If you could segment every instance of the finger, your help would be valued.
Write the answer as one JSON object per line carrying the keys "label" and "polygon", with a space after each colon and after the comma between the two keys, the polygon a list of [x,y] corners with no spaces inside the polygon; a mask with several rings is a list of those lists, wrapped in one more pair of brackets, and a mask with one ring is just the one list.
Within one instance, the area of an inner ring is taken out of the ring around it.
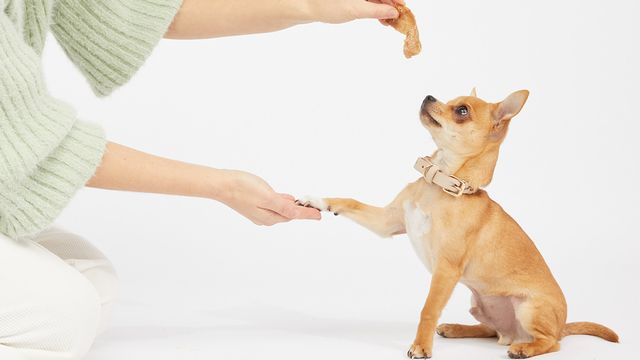
{"label": "finger", "polygon": [[275,212],[287,218],[292,219],[296,218],[298,216],[299,210],[298,211],[299,206],[292,201],[286,199],[282,197],[277,197],[272,200],[272,202],[266,206],[268,207],[262,207]]}
{"label": "finger", "polygon": [[355,6],[354,13],[354,17],[362,19],[367,18],[380,19],[384,19],[397,18],[399,15],[398,11],[392,6],[384,4],[379,4],[370,2],[362,1],[358,1]]}
{"label": "finger", "polygon": [[297,204],[293,201],[286,200],[280,204],[280,211],[277,211],[279,214],[290,219],[305,219],[318,220],[321,218],[320,211],[314,208],[302,207]]}
{"label": "finger", "polygon": [[291,219],[284,217],[277,213],[273,211],[266,209],[262,209],[260,208],[257,216],[259,225],[267,226],[271,226],[280,223],[287,222],[291,221]]}
{"label": "finger", "polygon": [[306,207],[299,207],[300,209],[298,216],[297,215],[296,219],[320,220],[321,218],[321,212],[318,210],[314,208]]}
{"label": "finger", "polygon": [[281,198],[277,198],[269,209],[289,219],[312,219],[317,220],[321,218],[320,213],[317,209],[302,207],[298,205],[292,200],[288,200]]}

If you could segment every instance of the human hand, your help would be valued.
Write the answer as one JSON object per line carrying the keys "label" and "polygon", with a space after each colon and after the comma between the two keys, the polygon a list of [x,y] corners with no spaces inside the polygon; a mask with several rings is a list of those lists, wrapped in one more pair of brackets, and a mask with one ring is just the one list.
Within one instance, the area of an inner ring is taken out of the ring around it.
{"label": "human hand", "polygon": [[247,172],[232,170],[223,170],[224,186],[221,188],[217,199],[258,225],[264,225],[268,226],[296,219],[304,219],[319,220],[321,216],[319,211],[315,209],[302,207],[297,205],[293,196],[286,194],[277,193],[261,178]]}
{"label": "human hand", "polygon": [[397,18],[399,14],[395,8],[394,4],[404,5],[404,0],[311,0],[307,0],[308,12],[311,21],[317,21],[336,24],[343,23],[358,19],[363,19],[368,18],[381,20],[382,23],[386,25],[383,19]]}

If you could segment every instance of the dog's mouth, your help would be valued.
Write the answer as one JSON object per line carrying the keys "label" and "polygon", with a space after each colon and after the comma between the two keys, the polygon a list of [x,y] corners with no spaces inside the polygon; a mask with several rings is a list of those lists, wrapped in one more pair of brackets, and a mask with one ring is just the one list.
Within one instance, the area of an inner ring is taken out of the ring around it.
{"label": "dog's mouth", "polygon": [[436,127],[442,127],[442,125],[430,114],[428,110],[425,109],[423,112],[423,115],[426,119],[428,123]]}

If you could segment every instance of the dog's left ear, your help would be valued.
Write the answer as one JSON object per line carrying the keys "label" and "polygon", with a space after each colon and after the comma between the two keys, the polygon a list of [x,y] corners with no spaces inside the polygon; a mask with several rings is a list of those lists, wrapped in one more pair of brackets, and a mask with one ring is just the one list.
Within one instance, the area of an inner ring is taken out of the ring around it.
{"label": "dog's left ear", "polygon": [[520,90],[513,93],[501,102],[498,105],[493,114],[494,123],[497,128],[501,127],[519,113],[527,100],[529,94],[529,90]]}
{"label": "dog's left ear", "polygon": [[477,92],[476,87],[473,87],[473,88],[470,94],[471,97],[477,97]]}

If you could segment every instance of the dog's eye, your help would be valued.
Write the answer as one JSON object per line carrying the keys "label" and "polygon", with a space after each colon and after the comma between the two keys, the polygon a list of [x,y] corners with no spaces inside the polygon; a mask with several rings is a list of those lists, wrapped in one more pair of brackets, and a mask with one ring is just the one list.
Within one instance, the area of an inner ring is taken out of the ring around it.
{"label": "dog's eye", "polygon": [[465,106],[464,105],[457,107],[455,110],[456,113],[461,116],[467,116],[469,112],[468,113],[468,108]]}

